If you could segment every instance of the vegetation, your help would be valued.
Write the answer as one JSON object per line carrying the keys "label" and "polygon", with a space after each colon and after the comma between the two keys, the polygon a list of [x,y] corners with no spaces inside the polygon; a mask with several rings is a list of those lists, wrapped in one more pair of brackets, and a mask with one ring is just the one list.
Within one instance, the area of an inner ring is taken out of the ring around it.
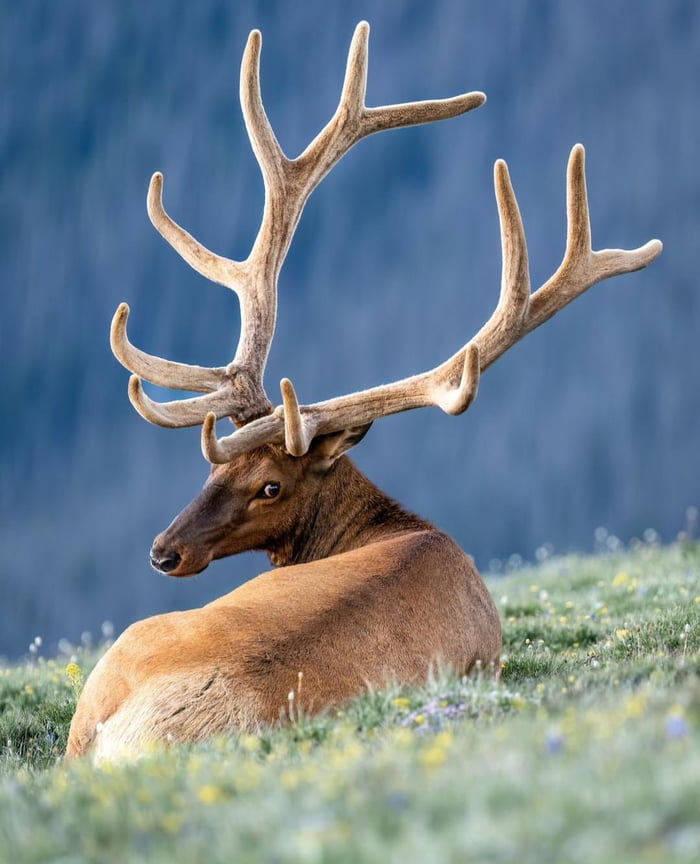
{"label": "vegetation", "polygon": [[696,862],[700,845],[700,545],[680,544],[667,549],[651,545],[602,557],[553,559],[490,581],[504,624],[503,676],[498,684],[484,675],[463,680],[442,673],[422,688],[389,688],[357,699],[333,717],[297,718],[287,727],[151,753],[136,764],[94,767],[86,760],[67,765],[60,761],[76,693],[91,656],[81,649],[72,665],[67,657],[0,669],[0,862],[154,861],[261,862],[481,862],[515,860],[522,862]]}

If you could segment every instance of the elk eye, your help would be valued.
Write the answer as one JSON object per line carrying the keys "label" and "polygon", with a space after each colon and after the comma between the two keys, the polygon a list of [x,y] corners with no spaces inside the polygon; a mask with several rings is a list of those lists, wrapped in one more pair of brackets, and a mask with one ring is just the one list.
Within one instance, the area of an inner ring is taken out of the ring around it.
{"label": "elk eye", "polygon": [[256,497],[266,499],[273,499],[279,494],[280,488],[280,484],[275,482],[267,482],[259,491]]}

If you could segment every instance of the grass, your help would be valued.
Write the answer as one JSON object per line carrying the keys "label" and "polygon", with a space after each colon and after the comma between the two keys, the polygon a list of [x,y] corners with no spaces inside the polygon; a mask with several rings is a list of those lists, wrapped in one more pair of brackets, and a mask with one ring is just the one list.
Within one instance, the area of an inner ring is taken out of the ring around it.
{"label": "grass", "polygon": [[[349,864],[518,861],[522,864],[696,862],[700,859],[700,545],[680,544],[663,549],[653,544],[603,557],[557,558],[489,582],[504,622],[503,681],[438,675],[421,689],[389,688],[356,699],[335,716],[300,720],[289,727],[245,736],[234,735],[150,755],[134,765],[94,768],[85,760],[65,766],[60,759],[80,677],[73,666],[65,675],[66,658],[0,669],[0,862],[256,862],[345,862]],[[87,672],[91,654],[79,653],[78,662]]]}

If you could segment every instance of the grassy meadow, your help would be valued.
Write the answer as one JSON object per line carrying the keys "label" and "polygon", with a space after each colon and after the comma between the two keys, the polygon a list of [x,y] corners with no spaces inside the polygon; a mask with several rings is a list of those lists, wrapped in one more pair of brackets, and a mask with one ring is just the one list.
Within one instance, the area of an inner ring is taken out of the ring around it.
{"label": "grassy meadow", "polygon": [[65,766],[61,759],[75,697],[96,655],[85,649],[57,659],[35,658],[23,665],[0,668],[0,862],[14,864],[29,862],[270,862],[346,862],[350,864],[517,861],[521,864],[692,862],[700,861],[700,544],[685,543],[663,548],[651,543],[594,557],[559,557],[488,580],[505,625],[502,681],[439,675],[419,689],[391,687],[359,697],[334,716],[296,719],[290,726],[152,753],[135,764],[94,767],[85,759]]}

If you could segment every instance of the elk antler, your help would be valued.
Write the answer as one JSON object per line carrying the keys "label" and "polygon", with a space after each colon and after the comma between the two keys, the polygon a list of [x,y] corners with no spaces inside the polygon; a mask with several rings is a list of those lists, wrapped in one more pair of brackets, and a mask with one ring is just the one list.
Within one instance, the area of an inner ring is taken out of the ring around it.
{"label": "elk antler", "polygon": [[530,290],[526,244],[521,218],[505,162],[497,160],[494,170],[495,189],[500,221],[503,263],[500,299],[493,315],[472,340],[446,361],[431,371],[410,378],[300,408],[291,382],[285,379],[281,382],[283,404],[270,415],[256,420],[233,434],[220,439],[215,438],[215,414],[208,414],[203,424],[202,447],[205,457],[214,464],[230,461],[234,456],[267,442],[283,444],[292,455],[303,455],[314,436],[366,424],[380,417],[422,406],[435,405],[452,414],[459,414],[467,408],[476,394],[479,375],[510,347],[594,284],[606,278],[643,268],[658,256],[662,248],[660,240],[652,240],[636,250],[592,250],[584,168],[584,147],[578,143],[570,154],[567,176],[567,242],[562,264],[551,278],[531,295]]}
{"label": "elk antler", "polygon": [[[118,360],[133,373],[129,383],[129,397],[136,410],[150,422],[171,428],[201,424],[206,418],[233,417],[239,425],[260,417],[251,435],[257,440],[263,428],[285,429],[281,412],[271,415],[273,407],[263,389],[263,374],[275,327],[277,278],[307,198],[333,165],[360,139],[379,131],[450,118],[480,106],[486,100],[483,93],[473,92],[446,99],[367,108],[365,102],[369,24],[362,22],[356,28],[350,48],[342,92],[336,113],[300,156],[290,161],[284,154],[269,123],[261,99],[259,78],[260,32],[252,30],[243,56],[240,80],[241,105],[251,145],[261,169],[265,191],[262,223],[248,259],[237,262],[211,253],[170,218],[162,206],[162,174],[153,174],[147,198],[149,218],[160,233],[198,273],[237,292],[241,308],[241,333],[233,360],[227,367],[207,368],[178,363],[147,354],[129,343],[126,330],[129,307],[123,303],[118,307],[111,325],[111,347]],[[141,378],[161,386],[207,394],[193,398],[164,403],[153,402],[143,391]],[[303,452],[310,408],[286,413],[292,449]],[[282,384],[287,404],[296,404],[291,384]],[[235,444],[223,442],[220,449],[239,451],[243,439],[237,439]],[[211,438],[213,419],[207,419],[207,442]],[[210,452],[220,454],[217,444]]]}

